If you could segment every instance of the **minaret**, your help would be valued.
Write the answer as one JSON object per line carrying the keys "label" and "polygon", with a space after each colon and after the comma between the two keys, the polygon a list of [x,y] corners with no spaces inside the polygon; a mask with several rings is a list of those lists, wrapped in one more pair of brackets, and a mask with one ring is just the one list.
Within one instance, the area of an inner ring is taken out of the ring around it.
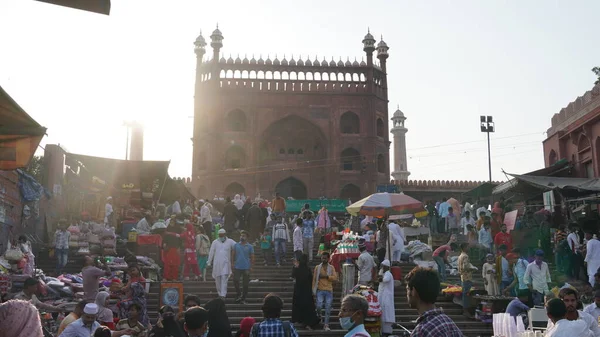
{"label": "minaret", "polygon": [[380,61],[382,72],[384,73],[384,77],[382,79],[382,86],[386,95],[386,99],[387,97],[387,72],[386,61],[389,56],[388,52],[389,48],[387,44],[383,41],[383,37],[381,37],[381,41],[377,44],[377,57]]}
{"label": "minaret", "polygon": [[375,43],[376,41],[371,34],[369,29],[368,32],[365,36],[362,42],[363,44],[363,51],[365,51],[367,58],[367,85],[369,90],[371,90],[373,86],[373,53],[375,50]]}
{"label": "minaret", "polygon": [[405,122],[406,118],[403,113],[398,107],[391,118],[393,127],[392,126],[391,133],[393,134],[394,150],[394,170],[391,175],[397,181],[407,181],[410,174],[407,168],[406,139],[406,134],[408,130],[405,126]]}
{"label": "minaret", "polygon": [[[213,49],[213,58],[212,62],[216,65],[213,68],[211,77],[214,79],[217,79],[219,75],[219,70],[217,66],[219,59],[220,50],[223,46],[222,42],[224,38],[219,28],[217,23],[217,28],[213,31],[210,37],[211,39],[211,46]],[[218,80],[214,82],[218,84]]]}

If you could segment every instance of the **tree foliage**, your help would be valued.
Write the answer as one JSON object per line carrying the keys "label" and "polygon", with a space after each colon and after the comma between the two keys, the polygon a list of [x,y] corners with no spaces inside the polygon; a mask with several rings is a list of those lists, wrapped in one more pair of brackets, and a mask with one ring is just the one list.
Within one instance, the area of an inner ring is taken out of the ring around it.
{"label": "tree foliage", "polygon": [[42,183],[43,183],[44,169],[45,168],[44,161],[44,157],[42,156],[33,156],[28,166],[24,171],[36,179],[37,182]]}
{"label": "tree foliage", "polygon": [[594,74],[598,77],[594,84],[596,85],[600,84],[600,67],[594,67],[593,69],[592,67],[592,72],[594,72]]}

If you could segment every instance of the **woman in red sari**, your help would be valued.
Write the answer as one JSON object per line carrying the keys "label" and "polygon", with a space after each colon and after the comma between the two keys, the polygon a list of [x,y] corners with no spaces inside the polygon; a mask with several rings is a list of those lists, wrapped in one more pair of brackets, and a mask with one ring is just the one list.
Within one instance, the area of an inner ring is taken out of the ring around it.
{"label": "woman in red sari", "polygon": [[170,223],[163,236],[163,256],[162,256],[164,267],[164,279],[168,281],[174,281],[178,279],[179,275],[179,270],[181,263],[181,258],[180,254],[181,242],[178,225],[174,219],[171,219]]}
{"label": "woman in red sari", "polygon": [[197,260],[197,256],[195,248],[195,243],[196,235],[194,227],[192,223],[186,223],[186,229],[182,236],[184,247],[184,267],[183,272],[184,280],[189,280],[189,276],[190,270],[194,275],[196,280],[199,280],[200,272]]}

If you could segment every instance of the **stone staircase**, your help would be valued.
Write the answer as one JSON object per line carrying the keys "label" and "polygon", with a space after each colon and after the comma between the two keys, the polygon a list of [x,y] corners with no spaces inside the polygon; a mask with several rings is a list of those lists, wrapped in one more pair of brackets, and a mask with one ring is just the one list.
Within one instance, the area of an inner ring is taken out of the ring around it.
{"label": "stone staircase", "polygon": [[[250,316],[258,321],[262,320],[262,314],[261,307],[263,298],[269,293],[277,293],[284,301],[284,308],[282,314],[284,320],[290,318],[294,283],[291,277],[292,265],[290,261],[292,247],[289,243],[287,258],[288,262],[280,267],[276,267],[274,261],[270,261],[269,266],[263,266],[260,253],[256,257],[257,263],[252,272],[250,279],[259,281],[250,283],[248,297],[245,304],[239,304],[233,303],[236,295],[232,278],[229,282],[226,302],[227,310],[233,331],[236,331],[242,318]],[[492,326],[475,320],[465,318],[462,314],[462,308],[450,299],[444,296],[439,296],[437,305],[442,308],[453,319],[466,337],[487,336],[492,336]],[[298,329],[301,336],[344,336],[345,332],[340,327],[337,316],[339,312],[341,299],[341,283],[336,283],[334,291],[334,297],[330,322],[331,331]],[[418,316],[417,311],[408,307],[405,287],[400,287],[395,294],[396,322],[411,330],[415,327],[414,321]],[[217,296],[215,285],[209,270],[207,274],[207,281],[184,281],[184,294],[189,295],[197,295],[203,304]],[[158,315],[160,286],[156,282],[151,284],[147,302],[147,307],[151,320],[155,321]],[[51,271],[54,267],[55,262],[47,259],[40,259],[38,268]],[[69,261],[65,272],[75,273],[81,271],[78,260]],[[483,281],[480,274],[474,273],[474,285],[479,289],[483,289]],[[405,264],[402,268],[402,274],[406,275],[415,265]],[[459,284],[461,280],[456,276],[449,276],[448,283]],[[316,264],[317,258],[311,266]]]}

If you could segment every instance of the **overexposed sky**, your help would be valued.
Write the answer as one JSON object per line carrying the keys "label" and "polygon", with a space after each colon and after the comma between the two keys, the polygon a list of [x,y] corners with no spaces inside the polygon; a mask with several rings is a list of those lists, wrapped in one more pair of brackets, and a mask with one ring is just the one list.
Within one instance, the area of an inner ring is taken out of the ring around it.
{"label": "overexposed sky", "polygon": [[169,171],[172,176],[191,176],[192,126],[195,59],[192,44],[201,28],[206,40],[218,22],[225,38],[223,51],[225,56],[262,55],[326,57],[360,59],[364,55],[361,42],[369,26],[376,37],[382,34],[389,46],[388,75],[390,117],[398,104],[407,117],[408,168],[412,172],[411,179],[488,180],[485,134],[479,132],[479,115],[494,115],[497,131],[492,137],[493,178],[504,181],[501,169],[513,173],[522,173],[543,167],[542,141],[553,114],[591,88],[595,79],[590,69],[600,64],[599,24],[600,2],[595,0],[558,1],[542,0],[518,1],[412,1],[398,0],[376,1],[338,0],[274,1],[112,0],[111,16],[106,16],[32,1],[0,0],[0,84],[31,116],[49,130],[41,145],[60,143],[70,152],[124,159],[126,136],[123,120],[139,120],[146,126],[144,158],[148,160],[173,160]]}

